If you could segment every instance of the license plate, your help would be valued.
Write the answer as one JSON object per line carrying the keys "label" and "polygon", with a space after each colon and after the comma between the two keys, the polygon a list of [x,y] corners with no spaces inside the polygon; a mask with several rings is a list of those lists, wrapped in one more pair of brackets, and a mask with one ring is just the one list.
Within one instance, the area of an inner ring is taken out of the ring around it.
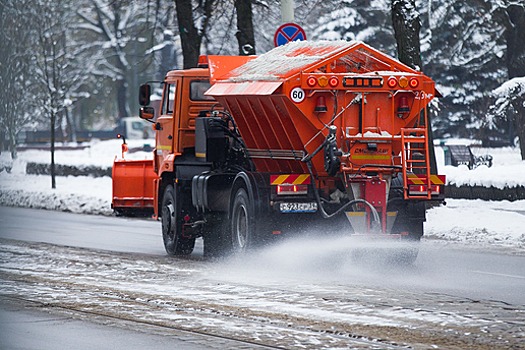
{"label": "license plate", "polygon": [[280,203],[279,206],[280,212],[285,213],[297,213],[316,212],[317,210],[317,203],[313,202],[303,203],[305,202],[301,203]]}

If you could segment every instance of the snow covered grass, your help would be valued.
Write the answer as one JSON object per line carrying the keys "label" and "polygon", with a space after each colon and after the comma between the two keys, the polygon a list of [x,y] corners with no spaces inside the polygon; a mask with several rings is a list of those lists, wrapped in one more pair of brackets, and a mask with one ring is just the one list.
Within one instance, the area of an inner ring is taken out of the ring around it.
{"label": "snow covered grass", "polygon": [[470,147],[475,156],[493,155],[493,167],[481,166],[470,171],[467,166],[461,166],[457,167],[444,165],[444,158],[442,148],[436,147],[436,156],[438,164],[439,173],[447,176],[447,183],[459,186],[465,185],[470,186],[476,186],[493,187],[501,189],[508,187],[525,186],[525,161],[521,161],[521,156],[518,148],[492,148],[488,149],[476,147]]}
{"label": "snow covered grass", "polygon": [[427,221],[425,225],[425,234],[427,238],[435,238],[470,244],[479,244],[502,247],[515,248],[525,251],[525,200],[513,202],[506,201],[458,200],[447,200],[447,205],[432,209],[427,212]]}
{"label": "snow covered grass", "polygon": [[[87,176],[57,177],[56,189],[51,189],[51,180],[49,176],[25,174],[25,167],[28,162],[49,163],[49,151],[20,151],[18,160],[12,161],[8,153],[0,154],[0,169],[11,168],[10,173],[5,170],[0,172],[0,205],[17,206],[94,214],[111,215],[111,181],[109,177],[95,178]],[[427,214],[427,221],[425,225],[426,237],[430,238],[470,244],[515,248],[525,252],[525,200],[513,202],[504,201],[460,200],[449,199],[446,206],[430,209]],[[499,188],[521,185],[525,186],[525,162],[521,161],[518,150],[509,148],[484,150],[474,148],[473,152],[479,155],[486,153],[493,154],[495,164],[490,168],[482,166],[474,170],[469,170],[465,167],[443,166],[438,153],[439,172],[447,175],[449,183],[460,185],[471,185],[494,186]],[[110,167],[115,157],[120,155],[120,141],[93,142],[87,149],[71,151],[57,151],[56,163],[66,165],[94,165],[102,167]],[[126,154],[126,158],[135,159],[151,158],[153,153],[140,151]],[[152,145],[154,140],[129,140],[129,148],[141,148],[144,143]]]}

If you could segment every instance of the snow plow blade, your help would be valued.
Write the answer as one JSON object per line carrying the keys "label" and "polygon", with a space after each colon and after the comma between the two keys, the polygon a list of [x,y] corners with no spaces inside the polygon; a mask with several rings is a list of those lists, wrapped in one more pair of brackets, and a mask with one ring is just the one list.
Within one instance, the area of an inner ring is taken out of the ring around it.
{"label": "snow plow blade", "polygon": [[112,172],[112,185],[113,190],[112,199],[112,208],[117,215],[133,216],[143,214],[149,214],[153,213],[154,194],[154,184],[157,176],[153,169],[153,160],[132,160],[120,159],[114,161]]}

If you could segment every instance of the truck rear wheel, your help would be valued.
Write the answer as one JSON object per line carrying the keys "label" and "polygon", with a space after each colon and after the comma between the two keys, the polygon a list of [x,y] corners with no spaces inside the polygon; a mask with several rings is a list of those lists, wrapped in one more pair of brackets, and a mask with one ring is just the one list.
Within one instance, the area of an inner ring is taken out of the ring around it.
{"label": "truck rear wheel", "polygon": [[423,234],[423,220],[412,220],[404,226],[406,227],[408,234],[404,239],[402,243],[403,243],[404,247],[397,251],[395,258],[398,263],[406,265],[412,265],[416,261],[419,251],[419,247],[421,238]]}
{"label": "truck rear wheel", "polygon": [[166,252],[171,255],[188,255],[192,253],[195,242],[195,237],[184,237],[183,232],[183,227],[182,208],[180,190],[172,185],[168,185],[165,189],[162,202],[162,210],[161,214],[163,239]]}
{"label": "truck rear wheel", "polygon": [[231,214],[231,224],[232,246],[234,253],[244,252],[255,245],[256,239],[255,220],[253,208],[250,202],[249,197],[245,188],[240,187],[233,198],[233,202]]}

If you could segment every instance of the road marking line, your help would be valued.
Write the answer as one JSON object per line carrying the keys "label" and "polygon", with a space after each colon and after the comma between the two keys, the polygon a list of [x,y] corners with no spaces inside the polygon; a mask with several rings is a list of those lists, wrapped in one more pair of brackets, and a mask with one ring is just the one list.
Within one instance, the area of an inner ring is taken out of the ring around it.
{"label": "road marking line", "polygon": [[504,277],[514,278],[521,279],[525,279],[525,276],[513,275],[497,273],[486,272],[482,271],[476,271],[474,270],[470,272],[481,274],[491,275],[495,276]]}

